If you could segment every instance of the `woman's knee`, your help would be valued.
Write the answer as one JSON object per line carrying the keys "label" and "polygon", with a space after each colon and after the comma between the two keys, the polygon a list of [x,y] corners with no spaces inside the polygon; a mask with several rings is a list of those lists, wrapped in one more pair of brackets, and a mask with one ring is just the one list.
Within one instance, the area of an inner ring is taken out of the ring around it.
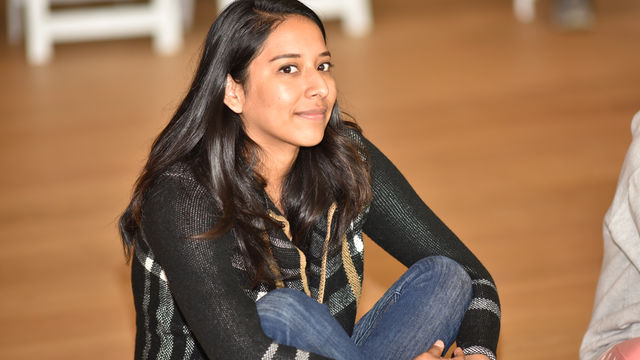
{"label": "woman's knee", "polygon": [[294,289],[283,288],[281,289],[272,290],[257,301],[256,306],[261,325],[263,330],[267,336],[280,343],[287,343],[290,339],[292,332],[296,332],[296,327],[301,322],[307,321],[305,308],[306,308],[307,299],[311,299],[306,294]]}
{"label": "woman's knee", "polygon": [[271,291],[256,302],[257,311],[262,323],[268,322],[275,325],[283,326],[293,328],[297,328],[306,323],[317,321],[321,318],[332,318],[326,306],[318,302],[299,290],[287,288],[282,288]]}
{"label": "woman's knee", "polygon": [[441,284],[439,291],[451,292],[451,296],[459,296],[470,300],[472,295],[472,281],[469,275],[459,263],[447,257],[441,256],[432,256],[421,259],[412,266],[416,266],[420,268],[420,272],[436,278],[440,278],[444,280]]}
{"label": "woman's knee", "polygon": [[305,313],[308,306],[312,306],[314,301],[304,293],[295,289],[285,288],[276,289],[269,292],[257,301],[256,306],[260,316],[285,317],[295,313]]}
{"label": "woman's knee", "polygon": [[309,338],[313,338],[322,333],[323,329],[329,329],[328,322],[335,321],[325,305],[319,303],[304,293],[294,289],[283,288],[270,291],[267,295],[263,296],[256,304],[261,325],[264,333],[275,341],[282,344],[295,345],[294,339]]}

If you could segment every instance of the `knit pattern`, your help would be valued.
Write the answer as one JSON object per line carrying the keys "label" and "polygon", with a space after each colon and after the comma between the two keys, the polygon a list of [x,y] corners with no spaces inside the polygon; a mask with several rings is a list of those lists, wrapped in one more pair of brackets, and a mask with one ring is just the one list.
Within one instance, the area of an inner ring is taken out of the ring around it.
{"label": "knit pattern", "polygon": [[[216,211],[211,195],[199,184],[186,166],[177,163],[156,181],[144,198],[141,235],[136,244],[132,276],[137,326],[135,359],[324,359],[318,355],[272,342],[262,331],[254,302],[273,289],[263,284],[253,289],[246,289],[247,275],[232,232],[214,240],[203,240],[191,238],[213,228]],[[457,342],[467,354],[480,353],[495,359],[500,321],[500,306],[495,285],[489,274],[477,259],[422,201],[391,162],[360,134],[354,134],[353,140],[365,145],[368,150],[367,159],[371,166],[373,200],[368,209],[351,223],[342,241],[327,246],[326,235],[331,226],[329,208],[325,219],[312,232],[308,251],[304,254],[290,240],[284,230],[271,231],[266,235],[283,278],[281,286],[304,291],[327,306],[330,312],[349,334],[353,331],[364,271],[363,232],[403,264],[409,266],[426,256],[441,255],[449,257],[461,264],[473,280],[473,299],[462,323]]]}

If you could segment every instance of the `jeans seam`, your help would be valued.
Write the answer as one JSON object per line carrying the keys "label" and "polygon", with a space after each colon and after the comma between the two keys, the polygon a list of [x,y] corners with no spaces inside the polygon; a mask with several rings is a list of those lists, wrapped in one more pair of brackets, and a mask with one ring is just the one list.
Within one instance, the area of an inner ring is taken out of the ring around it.
{"label": "jeans seam", "polygon": [[362,336],[359,342],[365,342],[370,335],[376,327],[379,320],[382,315],[384,315],[391,306],[397,302],[402,293],[394,290],[390,295],[387,302],[377,311],[373,314],[374,321],[368,327],[366,331]]}

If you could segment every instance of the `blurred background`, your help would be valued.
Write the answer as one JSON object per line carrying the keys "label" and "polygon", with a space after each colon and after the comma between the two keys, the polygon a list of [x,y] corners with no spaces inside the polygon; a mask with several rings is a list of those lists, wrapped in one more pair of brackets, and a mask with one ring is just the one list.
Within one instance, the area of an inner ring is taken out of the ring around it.
{"label": "blurred background", "polygon": [[[517,20],[509,0],[372,0],[373,29],[362,37],[346,35],[339,20],[326,21],[342,108],[355,117],[368,137],[394,161],[428,205],[459,235],[491,271],[500,291],[503,314],[499,359],[575,359],[589,319],[602,256],[601,223],[615,191],[617,178],[630,137],[630,120],[640,108],[640,0],[601,0],[593,2],[593,19],[582,31],[570,31],[554,22],[555,6],[552,0],[537,0],[535,17],[528,24]],[[55,44],[52,58],[41,66],[28,65],[24,39],[9,45],[5,6],[0,9],[0,305],[0,359],[132,359],[135,324],[129,276],[116,226],[154,137],[164,127],[185,94],[197,62],[204,37],[217,12],[215,1],[196,0],[192,26],[185,29],[181,47],[171,55],[159,56],[150,37]],[[366,243],[366,276],[360,314],[364,313],[405,269],[371,242]]]}

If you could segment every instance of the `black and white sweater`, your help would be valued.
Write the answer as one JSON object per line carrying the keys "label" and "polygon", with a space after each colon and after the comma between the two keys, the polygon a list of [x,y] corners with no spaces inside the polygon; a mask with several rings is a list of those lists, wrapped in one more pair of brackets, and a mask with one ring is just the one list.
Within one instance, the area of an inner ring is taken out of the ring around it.
{"label": "black and white sweater", "polygon": [[[185,166],[176,165],[160,177],[148,192],[143,205],[142,238],[137,240],[132,268],[132,283],[136,312],[137,329],[135,359],[323,359],[318,355],[275,343],[262,332],[254,302],[271,289],[264,287],[247,291],[242,285],[247,282],[242,260],[234,248],[235,240],[230,233],[212,241],[190,238],[213,228],[215,211],[212,198]],[[326,235],[332,224],[333,208],[328,209],[325,221],[313,231],[310,248],[305,254],[294,246],[289,237],[287,220],[274,212],[271,216],[283,222],[284,229],[269,233],[269,240],[284,280],[276,285],[299,289],[325,305],[349,334],[353,329],[363,276],[363,232],[407,267],[425,256],[442,255],[457,261],[469,274],[473,282],[473,298],[463,320],[457,341],[467,354],[480,353],[495,359],[500,323],[500,307],[496,287],[489,273],[471,252],[423,202],[392,163],[366,139],[360,136],[356,140],[366,144],[371,170],[373,199],[367,211],[354,220],[345,235],[339,249],[329,249],[324,246]]]}

